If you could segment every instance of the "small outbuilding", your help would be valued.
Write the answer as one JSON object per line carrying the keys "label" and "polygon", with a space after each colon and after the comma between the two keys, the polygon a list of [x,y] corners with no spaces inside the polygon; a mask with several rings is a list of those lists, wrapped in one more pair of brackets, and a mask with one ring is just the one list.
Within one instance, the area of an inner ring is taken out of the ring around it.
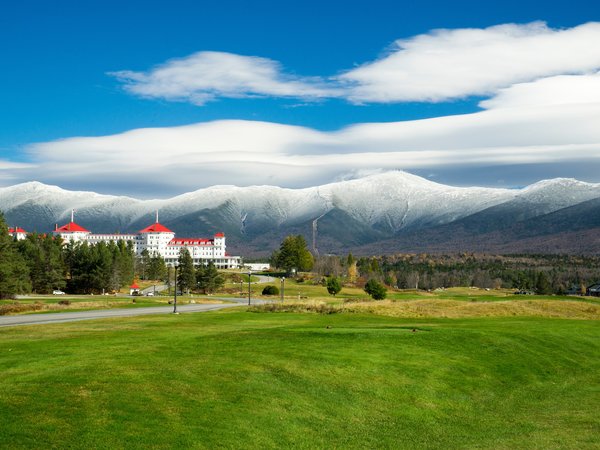
{"label": "small outbuilding", "polygon": [[130,295],[140,295],[140,289],[139,285],[135,282],[130,286]]}
{"label": "small outbuilding", "polygon": [[586,295],[589,296],[600,297],[600,283],[595,283],[597,284],[590,285],[586,290]]}

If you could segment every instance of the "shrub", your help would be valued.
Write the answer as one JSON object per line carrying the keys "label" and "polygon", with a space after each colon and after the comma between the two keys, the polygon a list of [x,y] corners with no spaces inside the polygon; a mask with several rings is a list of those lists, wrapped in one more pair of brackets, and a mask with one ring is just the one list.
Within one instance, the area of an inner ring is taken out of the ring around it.
{"label": "shrub", "polygon": [[368,294],[375,300],[380,300],[385,299],[387,293],[387,289],[380,283],[376,279],[371,279],[365,284],[364,291]]}
{"label": "shrub", "polygon": [[327,278],[326,285],[328,293],[334,296],[341,291],[342,287],[339,281],[336,277]]}
{"label": "shrub", "polygon": [[69,300],[61,300],[57,303],[60,305],[70,305],[71,303],[71,301]]}
{"label": "shrub", "polygon": [[266,285],[268,286],[265,286],[262,292],[262,295],[279,295],[279,290],[276,286],[270,285]]}

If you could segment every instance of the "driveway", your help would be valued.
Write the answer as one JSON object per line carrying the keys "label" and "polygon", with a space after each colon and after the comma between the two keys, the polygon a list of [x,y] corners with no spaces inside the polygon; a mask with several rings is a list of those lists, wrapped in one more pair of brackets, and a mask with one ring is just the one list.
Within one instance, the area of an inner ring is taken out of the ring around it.
{"label": "driveway", "polygon": [[[131,317],[144,315],[161,314],[168,314],[173,312],[173,306],[159,306],[155,307],[149,307],[125,309],[117,309],[85,311],[54,313],[45,313],[21,315],[9,316],[0,316],[0,327],[69,322],[76,321],[122,317]],[[223,299],[234,303],[214,304],[191,304],[181,305],[177,307],[178,313],[182,313],[203,312],[235,307],[246,304],[247,300],[231,298]],[[264,303],[262,301],[253,299],[252,304]]]}

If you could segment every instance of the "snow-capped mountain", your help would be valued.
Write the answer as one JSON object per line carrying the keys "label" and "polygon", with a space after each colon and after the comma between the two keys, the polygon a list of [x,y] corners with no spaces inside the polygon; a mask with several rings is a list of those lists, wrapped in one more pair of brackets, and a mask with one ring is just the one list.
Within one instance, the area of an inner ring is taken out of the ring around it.
{"label": "snow-capped mountain", "polygon": [[278,245],[280,238],[290,233],[302,233],[322,251],[341,251],[354,246],[402,235],[410,232],[442,226],[493,211],[495,216],[510,220],[523,220],[547,214],[600,197],[600,185],[569,179],[544,180],[522,189],[502,189],[446,186],[403,172],[388,172],[359,179],[339,182],[305,189],[287,189],[270,186],[237,187],[233,186],[214,186],[167,199],[145,200],[97,194],[92,192],[73,192],[35,182],[31,182],[0,189],[0,208],[9,224],[23,227],[29,231],[46,232],[68,220],[72,209],[76,209],[76,222],[95,232],[136,231],[152,222],[158,209],[161,222],[173,229],[180,236],[210,234],[223,230],[228,236],[229,247],[268,253]]}

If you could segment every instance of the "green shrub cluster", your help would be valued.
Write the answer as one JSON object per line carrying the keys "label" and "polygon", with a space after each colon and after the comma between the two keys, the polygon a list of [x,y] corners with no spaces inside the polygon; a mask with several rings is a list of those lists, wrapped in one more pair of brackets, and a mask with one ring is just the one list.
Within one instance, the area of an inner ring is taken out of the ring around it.
{"label": "green shrub cluster", "polygon": [[262,291],[262,295],[268,296],[273,295],[279,295],[280,291],[279,290],[276,286],[270,285],[268,285],[264,287]]}

